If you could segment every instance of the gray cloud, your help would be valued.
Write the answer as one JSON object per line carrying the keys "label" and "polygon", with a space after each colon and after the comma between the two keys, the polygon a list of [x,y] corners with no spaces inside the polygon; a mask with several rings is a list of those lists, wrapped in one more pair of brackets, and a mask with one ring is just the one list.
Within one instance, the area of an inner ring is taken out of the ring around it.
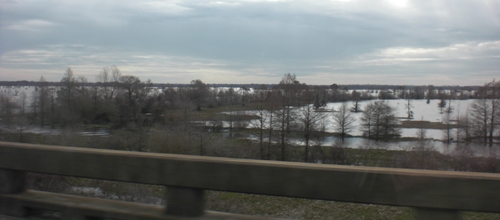
{"label": "gray cloud", "polygon": [[[74,66],[91,80],[103,66],[116,65],[128,73],[159,82],[187,82],[197,77],[209,82],[262,83],[276,83],[284,73],[296,73],[302,82],[318,84],[346,83],[443,84],[481,84],[499,74],[498,64],[500,35],[500,0],[481,1],[453,0],[429,1],[394,0],[376,1],[363,0],[313,1],[147,1],[31,1],[1,1],[0,6],[0,77],[14,79],[21,76],[31,80],[39,79],[37,71],[53,75],[47,79],[57,80],[67,66]],[[463,80],[473,76],[474,80]]]}

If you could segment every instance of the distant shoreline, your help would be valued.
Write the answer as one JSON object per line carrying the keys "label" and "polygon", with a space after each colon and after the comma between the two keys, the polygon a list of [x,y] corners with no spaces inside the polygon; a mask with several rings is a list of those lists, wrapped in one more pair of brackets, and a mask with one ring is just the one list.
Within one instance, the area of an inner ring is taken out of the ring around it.
{"label": "distant shoreline", "polygon": [[[402,87],[409,89],[420,86],[421,87],[426,87],[429,85],[387,85],[365,84],[337,84],[339,89],[355,90],[368,89],[380,90],[387,89],[399,89]],[[210,87],[224,87],[241,88],[241,87],[257,89],[260,87],[265,86],[269,88],[273,87],[278,84],[259,84],[255,83],[247,84],[222,84],[212,83],[214,84],[207,83],[206,85]],[[40,86],[41,82],[37,81],[31,81],[21,80],[19,81],[0,81],[0,86]],[[482,86],[467,86],[451,85],[439,86],[435,85],[435,87],[439,87],[446,90],[461,90],[465,89],[476,90]],[[191,85],[188,83],[152,83],[153,87],[187,87]],[[48,82],[44,82],[46,86],[61,86],[61,82],[50,82],[46,81]],[[103,85],[103,83],[97,82],[84,82],[83,86]],[[307,85],[310,86],[321,86],[330,87],[330,85]],[[109,82],[108,85],[112,85],[112,82]]]}

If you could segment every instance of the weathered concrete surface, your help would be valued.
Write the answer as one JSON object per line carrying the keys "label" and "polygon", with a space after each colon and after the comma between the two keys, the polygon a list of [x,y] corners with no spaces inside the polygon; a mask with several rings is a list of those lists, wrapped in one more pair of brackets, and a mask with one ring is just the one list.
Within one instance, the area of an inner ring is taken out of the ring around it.
{"label": "weathered concrete surface", "polygon": [[101,179],[189,188],[238,192],[326,200],[376,204],[447,210],[457,210],[487,212],[500,212],[500,174],[452,172],[385,168],[329,165],[219,158],[132,152],[81,148],[22,144],[0,142],[0,168]]}

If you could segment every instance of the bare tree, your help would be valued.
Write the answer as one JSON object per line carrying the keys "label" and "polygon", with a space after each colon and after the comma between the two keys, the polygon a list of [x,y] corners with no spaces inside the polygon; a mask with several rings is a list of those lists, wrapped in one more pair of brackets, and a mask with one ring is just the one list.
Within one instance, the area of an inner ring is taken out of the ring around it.
{"label": "bare tree", "polygon": [[496,82],[494,79],[493,81],[486,84],[486,85],[482,87],[486,90],[487,90],[485,95],[489,103],[491,110],[488,123],[489,125],[488,137],[489,145],[492,146],[493,142],[493,137],[495,133],[496,128],[499,126],[498,123],[499,120],[498,115],[500,115],[500,82]]}
{"label": "bare tree", "polygon": [[407,103],[405,106],[407,111],[407,118],[409,119],[413,119],[413,114],[414,114],[412,110],[411,110],[413,107],[411,103],[411,100],[409,99],[408,98]]}
{"label": "bare tree", "polygon": [[293,117],[291,117],[291,108],[294,101],[297,101],[297,88],[300,83],[296,80],[296,76],[288,73],[284,75],[279,83],[276,87],[281,95],[281,101],[280,99],[281,109],[276,110],[276,114],[280,121],[280,126],[279,124],[280,132],[281,156],[281,160],[285,161],[286,147],[286,138],[287,134],[291,132],[291,122]]}
{"label": "bare tree", "polygon": [[354,101],[353,105],[351,109],[353,112],[358,113],[360,110],[359,100],[361,99],[361,93],[360,93],[355,90],[353,90],[351,95],[351,99]]}
{"label": "bare tree", "polygon": [[274,110],[274,114],[276,119],[276,127],[278,128],[279,132],[280,141],[279,142],[281,146],[281,160],[284,161],[286,157],[285,155],[286,153],[286,148],[288,136],[288,132],[287,132],[290,128],[290,119],[294,117],[293,116],[291,117],[292,112],[291,112],[289,107],[282,107],[281,105],[281,108]]}
{"label": "bare tree", "polygon": [[235,122],[234,117],[235,119],[236,112],[234,111],[229,111],[228,114],[229,131],[229,137],[233,137],[233,131]]}
{"label": "bare tree", "polygon": [[74,95],[74,90],[76,86],[77,82],[77,78],[75,77],[71,68],[67,68],[65,72],[64,77],[61,79],[62,87],[59,91],[58,98],[67,103],[67,108],[70,109],[71,107],[72,99]]}
{"label": "bare tree", "polygon": [[427,102],[430,102],[430,99],[434,99],[435,93],[435,87],[432,85],[428,85],[427,90],[426,96]]}
{"label": "bare tree", "polygon": [[471,140],[472,134],[471,127],[470,112],[469,108],[471,107],[468,107],[465,114],[459,118],[458,122],[458,130],[460,130],[460,132],[458,132],[462,138],[465,142],[470,142]]}
{"label": "bare tree", "polygon": [[20,137],[19,141],[22,142],[24,141],[24,131],[27,129],[28,123],[27,115],[28,111],[28,102],[26,93],[23,90],[20,94],[20,96],[18,106],[18,111],[16,115],[16,121],[17,129],[19,133]]}
{"label": "bare tree", "polygon": [[447,108],[443,117],[443,122],[446,126],[446,128],[443,136],[444,142],[445,140],[448,145],[451,143],[452,136],[451,138],[451,114],[452,112],[451,107],[451,103],[450,103]]}
{"label": "bare tree", "polygon": [[[420,169],[425,169],[426,167],[426,162],[425,160],[429,155],[432,151],[436,151],[432,143],[428,140],[427,139],[426,135],[427,131],[422,126],[416,133],[418,140],[414,145],[412,150],[417,151],[420,155],[419,162],[420,160]],[[423,117],[422,120],[423,122]]]}
{"label": "bare tree", "polygon": [[478,136],[482,136],[483,142],[488,143],[489,141],[490,147],[493,143],[493,136],[495,135],[495,131],[498,126],[499,119],[500,115],[500,82],[494,81],[487,83],[478,90],[478,99],[475,100],[471,107],[473,122],[475,128],[475,132]]}
{"label": "bare tree", "polygon": [[[261,160],[265,158],[264,149],[264,133],[265,129],[270,129],[271,131],[271,125],[267,126],[266,125],[267,122],[272,119],[271,112],[267,110],[267,106],[268,106],[266,101],[267,97],[267,91],[264,85],[256,91],[258,98],[256,107],[255,114],[258,118],[250,121],[252,127],[256,128],[258,130],[259,142]],[[271,139],[270,136],[269,139]]]}
{"label": "bare tree", "polygon": [[403,99],[409,98],[407,96],[407,90],[406,86],[400,86],[396,89],[398,90],[395,90],[395,94],[398,98]]}
{"label": "bare tree", "polygon": [[97,83],[93,86],[91,91],[92,95],[92,112],[93,116],[92,121],[97,123],[108,122],[112,121],[112,119],[116,119],[119,111],[116,104],[115,99],[119,89],[120,89],[120,79],[122,75],[120,71],[115,65],[111,67],[104,67],[102,71],[96,76]]}
{"label": "bare tree", "polygon": [[460,141],[460,135],[461,131],[460,126],[460,122],[462,119],[462,117],[460,107],[460,102],[457,103],[456,120],[456,134],[455,132],[456,137],[457,147]]}
{"label": "bare tree", "polygon": [[78,113],[74,117],[78,120],[85,122],[83,123],[88,123],[94,119],[95,115],[93,109],[93,103],[92,90],[87,86],[88,80],[83,76],[79,76],[77,79],[77,85],[74,90],[73,103],[71,110],[74,113]]}
{"label": "bare tree", "polygon": [[315,111],[314,109],[314,105],[310,104],[305,105],[299,108],[298,118],[297,118],[304,136],[305,144],[304,162],[308,162],[309,154],[309,143],[312,133],[319,130],[320,122],[325,116],[324,114]]}
{"label": "bare tree", "polygon": [[0,121],[2,126],[6,128],[10,128],[15,122],[15,116],[16,110],[18,107],[17,103],[13,100],[12,100],[10,96],[6,95],[7,94],[0,93]]}
{"label": "bare tree", "polygon": [[192,80],[190,84],[191,91],[190,96],[191,100],[195,103],[197,111],[201,111],[202,106],[206,103],[206,99],[209,95],[209,91],[208,88],[205,83],[200,80],[201,79],[195,79],[197,80]]}
{"label": "bare tree", "polygon": [[55,88],[51,88],[49,89],[50,109],[50,118],[51,126],[53,127],[55,126],[55,122],[56,118],[55,113],[56,110],[55,110],[57,102],[54,100],[56,100],[55,95],[56,97],[56,90]]}
{"label": "bare tree", "polygon": [[443,110],[446,106],[446,101],[443,99],[442,98],[438,104],[438,108],[440,109],[440,114],[443,114]]}
{"label": "bare tree", "polygon": [[488,132],[489,124],[488,124],[490,120],[491,108],[487,99],[476,99],[471,105],[471,115],[472,117],[474,134],[477,136],[482,137],[484,143],[487,143],[488,137]]}
{"label": "bare tree", "polygon": [[104,67],[97,77],[97,81],[100,88],[100,94],[106,102],[110,102],[114,97],[116,89],[118,88],[120,79],[122,75],[120,71],[116,66],[111,66],[113,67]]}
{"label": "bare tree", "polygon": [[277,118],[276,112],[278,100],[279,100],[278,93],[280,91],[270,91],[268,94],[268,98],[266,102],[268,103],[269,113],[269,127],[267,151],[267,159],[270,160],[271,144],[272,144],[273,136],[273,131],[275,126],[279,121],[275,118]]}
{"label": "bare tree", "polygon": [[345,136],[351,133],[354,128],[354,124],[356,120],[351,113],[348,108],[346,103],[343,103],[336,112],[333,113],[333,118],[336,132],[340,133],[342,142],[344,144]]}
{"label": "bare tree", "polygon": [[75,108],[76,99],[75,101],[76,90],[75,92],[78,82],[77,78],[75,77],[71,68],[67,68],[63,77],[61,80],[61,86],[57,92],[57,100],[59,104],[58,106],[60,107],[57,116],[62,124],[69,125],[76,123],[80,109]]}
{"label": "bare tree", "polygon": [[397,128],[398,122],[395,116],[395,108],[390,106],[384,101],[376,101],[369,104],[364,108],[362,119],[362,125],[364,128],[364,135],[370,138],[377,140],[385,139],[394,137],[399,135],[401,131]]}
{"label": "bare tree", "polygon": [[42,128],[45,124],[45,120],[47,113],[47,109],[49,101],[50,96],[49,98],[50,93],[49,89],[47,85],[47,82],[43,76],[41,76],[40,79],[40,83],[36,90],[36,95],[33,97],[36,97],[36,105],[39,106],[40,118],[40,125]]}
{"label": "bare tree", "polygon": [[143,106],[142,105],[144,101],[149,93],[151,88],[151,81],[149,80],[146,82],[142,82],[138,77],[130,75],[125,75],[120,78],[120,85],[123,91],[121,95],[122,105],[121,109],[122,111],[122,123],[132,120],[135,123],[142,123],[141,111]]}
{"label": "bare tree", "polygon": [[411,90],[410,96],[414,99],[423,99],[425,96],[425,88],[422,86],[414,86],[412,92]]}
{"label": "bare tree", "polygon": [[120,79],[122,76],[121,72],[116,66],[112,66],[114,67],[111,67],[111,80],[112,87],[111,92],[109,96],[111,99],[114,98],[115,92],[117,88],[118,88],[120,83]]}

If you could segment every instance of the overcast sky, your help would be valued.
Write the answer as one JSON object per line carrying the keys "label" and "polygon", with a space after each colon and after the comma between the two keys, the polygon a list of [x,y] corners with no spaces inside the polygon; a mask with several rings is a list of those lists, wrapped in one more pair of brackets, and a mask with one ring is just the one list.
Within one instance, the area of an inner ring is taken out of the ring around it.
{"label": "overcast sky", "polygon": [[500,0],[333,0],[327,1],[293,0],[222,0],[218,1],[202,0],[187,1],[179,0],[156,1],[92,0],[81,1],[35,0],[0,0],[0,80],[39,80],[42,75],[49,81],[59,81],[68,67],[72,68],[76,76],[84,76],[90,81],[94,81],[103,67],[116,65],[123,73],[137,76],[143,80],[149,79],[157,83],[187,83],[196,78],[208,83],[277,83],[285,73],[295,73],[299,81],[309,84],[346,84],[481,85],[496,78],[500,81]]}

